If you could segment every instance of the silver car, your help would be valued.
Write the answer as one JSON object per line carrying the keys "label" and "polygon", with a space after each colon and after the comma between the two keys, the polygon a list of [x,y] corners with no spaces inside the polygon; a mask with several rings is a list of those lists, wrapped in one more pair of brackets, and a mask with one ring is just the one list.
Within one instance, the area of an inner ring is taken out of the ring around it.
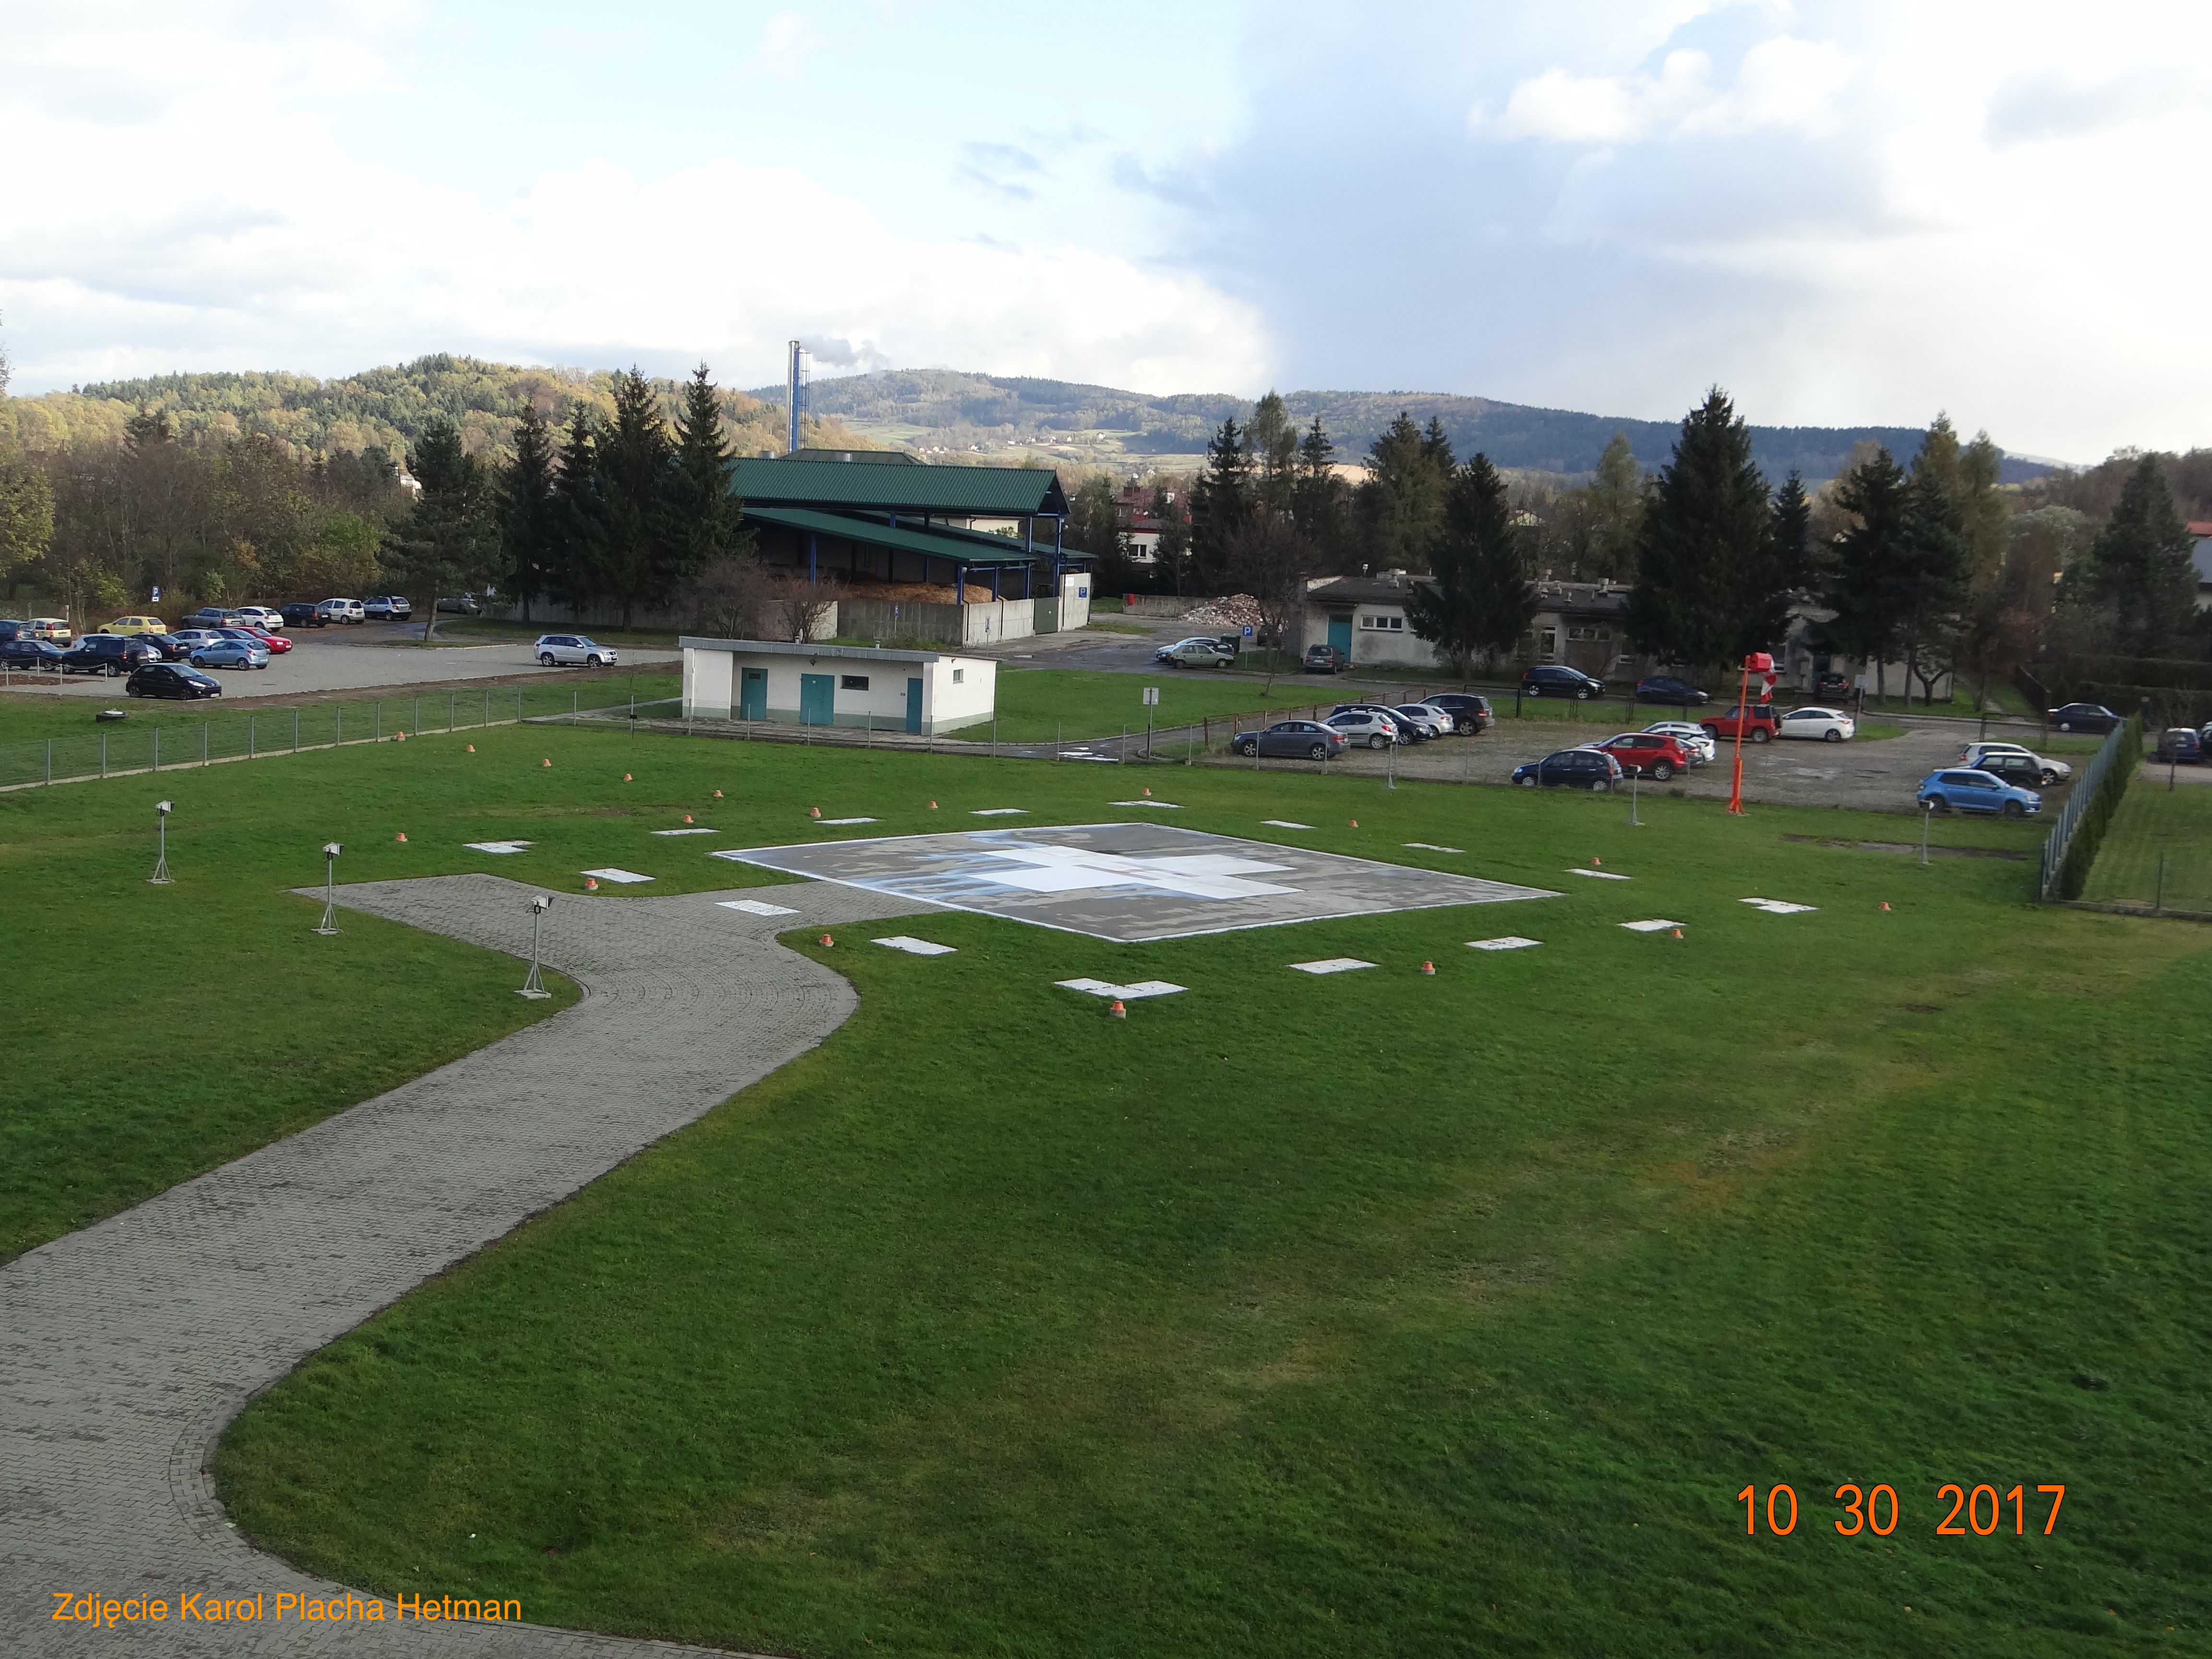
{"label": "silver car", "polygon": [[1681,721],[1660,721],[1643,728],[1646,732],[1668,736],[1678,742],[1688,752],[1693,767],[1709,763],[1716,756],[1717,746],[1716,739],[1700,726]]}
{"label": "silver car", "polygon": [[614,665],[617,660],[616,652],[581,635],[547,635],[540,636],[533,647],[538,662],[544,666],[575,665],[596,667]]}
{"label": "silver car", "polygon": [[1376,710],[1364,708],[1353,708],[1330,717],[1326,723],[1354,744],[1364,743],[1372,750],[1382,750],[1395,744],[1399,739],[1399,729],[1394,718]]}

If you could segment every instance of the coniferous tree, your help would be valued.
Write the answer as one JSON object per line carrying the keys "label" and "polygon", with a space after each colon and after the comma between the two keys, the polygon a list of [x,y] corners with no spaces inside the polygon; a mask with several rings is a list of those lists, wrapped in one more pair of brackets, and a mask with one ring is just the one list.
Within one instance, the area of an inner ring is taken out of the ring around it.
{"label": "coniferous tree", "polygon": [[1374,441],[1366,460],[1373,562],[1382,568],[1426,569],[1431,559],[1431,550],[1443,525],[1444,495],[1449,485],[1452,463],[1449,442],[1433,417],[1425,435],[1402,410]]}
{"label": "coniferous tree", "polygon": [[1349,554],[1345,486],[1334,467],[1334,446],[1317,416],[1297,443],[1296,471],[1291,493],[1290,514],[1315,548],[1323,564],[1341,568]]}
{"label": "coniferous tree", "polygon": [[1279,393],[1272,390],[1259,400],[1244,433],[1245,448],[1255,472],[1254,499],[1278,514],[1290,514],[1297,478],[1298,434]]}
{"label": "coniferous tree", "polygon": [[553,492],[547,598],[580,611],[592,593],[592,550],[599,544],[600,516],[596,427],[587,406],[580,401],[573,405],[562,442]]}
{"label": "coniferous tree", "polygon": [[1443,530],[1431,545],[1432,584],[1418,586],[1407,610],[1414,633],[1433,644],[1455,671],[1465,675],[1475,659],[1511,649],[1535,617],[1539,599],[1525,568],[1504,481],[1484,453],[1478,453],[1454,473],[1446,500]]}
{"label": "coniferous tree", "polygon": [[438,599],[481,586],[499,570],[500,544],[486,477],[479,464],[464,452],[459,430],[451,420],[438,416],[428,422],[420,441],[410,453],[409,470],[422,485],[422,493],[407,516],[386,538],[386,562],[426,617],[422,640],[428,643],[435,633]]}
{"label": "coniferous tree", "polygon": [[596,592],[620,606],[622,626],[629,627],[637,605],[672,592],[682,560],[667,504],[673,452],[657,392],[635,368],[615,380],[613,419],[596,439],[595,482],[598,499],[589,548],[589,565]]}
{"label": "coniferous tree", "polygon": [[674,468],[667,474],[672,532],[670,565],[661,576],[661,586],[670,589],[720,561],[750,556],[753,538],[742,525],[742,503],[732,490],[732,453],[722,432],[720,407],[706,365],[702,362],[685,387],[683,407],[678,417]]}
{"label": "coniferous tree", "polygon": [[2155,657],[2179,647],[2194,620],[2196,580],[2191,562],[2192,539],[2174,506],[2172,491],[2155,456],[2145,455],[2129,475],[2109,520],[2092,544],[2086,560],[2069,580],[2083,599],[2109,608],[2120,650],[2133,655]]}
{"label": "coniferous tree", "polygon": [[1932,702],[1933,685],[1954,663],[1970,587],[1966,538],[1957,504],[1944,479],[1934,470],[1915,470],[1905,486],[1905,557],[1901,572],[1900,631],[1908,678],[1921,681],[1924,702]]}
{"label": "coniferous tree", "polygon": [[1835,615],[1824,629],[1830,641],[1850,655],[1874,663],[1878,696],[1886,696],[1886,665],[1898,653],[1904,629],[1911,558],[1909,492],[1907,477],[1886,448],[1878,448],[1874,455],[1844,475],[1834,491],[1835,504],[1856,519],[1830,554],[1820,599]]}
{"label": "coniferous tree", "polygon": [[1639,647],[1711,676],[1735,667],[1747,653],[1778,646],[1786,621],[1786,593],[1778,562],[1768,491],[1752,459],[1748,428],[1717,387],[1686,419],[1670,463],[1660,471],[1638,528],[1637,581],[1628,599],[1626,631]]}
{"label": "coniferous tree", "polygon": [[1212,586],[1227,574],[1229,540],[1250,513],[1253,500],[1251,459],[1242,432],[1233,419],[1224,419],[1221,429],[1207,444],[1207,464],[1193,489],[1192,540],[1195,565],[1201,582]]}
{"label": "coniferous tree", "polygon": [[1772,528],[1778,578],[1784,593],[1802,592],[1811,588],[1815,579],[1811,538],[1811,502],[1804,489],[1801,474],[1793,468],[1775,495],[1772,506]]}
{"label": "coniferous tree", "polygon": [[526,404],[515,429],[513,459],[498,471],[496,507],[508,582],[520,604],[522,621],[530,622],[532,602],[557,590],[561,544],[557,505],[556,461],[552,431],[533,405]]}

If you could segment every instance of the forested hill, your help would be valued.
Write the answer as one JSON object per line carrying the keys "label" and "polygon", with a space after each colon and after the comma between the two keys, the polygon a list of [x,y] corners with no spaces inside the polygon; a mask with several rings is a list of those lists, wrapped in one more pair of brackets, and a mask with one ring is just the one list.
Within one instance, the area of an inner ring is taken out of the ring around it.
{"label": "forested hill", "polygon": [[[1244,418],[1250,403],[1226,393],[1155,397],[1102,386],[1040,379],[919,369],[816,380],[811,388],[812,410],[881,440],[956,450],[1026,443],[1049,446],[1071,437],[1103,438],[1131,458],[1194,454],[1224,418]],[[1318,416],[1337,444],[1340,459],[1356,460],[1401,410],[1422,424],[1437,416],[1462,457],[1481,450],[1498,465],[1569,474],[1589,472],[1614,433],[1623,433],[1646,471],[1666,463],[1679,430],[1678,423],[1613,417],[1440,393],[1306,392],[1285,394],[1289,410],[1301,425]],[[1814,482],[1837,475],[1854,445],[1871,440],[1905,459],[1918,447],[1922,428],[1900,427],[1787,428],[1753,425],[1754,456],[1769,477],[1778,480],[1793,468]],[[2042,475],[2048,467],[2008,459],[2003,476],[2010,483]],[[781,400],[781,387],[764,387],[752,396]]]}

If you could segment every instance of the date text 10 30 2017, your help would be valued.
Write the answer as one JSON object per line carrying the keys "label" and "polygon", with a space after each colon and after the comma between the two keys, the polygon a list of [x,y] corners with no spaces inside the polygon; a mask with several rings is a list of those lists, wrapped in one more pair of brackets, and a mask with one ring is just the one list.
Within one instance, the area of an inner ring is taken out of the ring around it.
{"label": "date text 10 30 2017", "polygon": [[[1940,1536],[1991,1535],[2002,1528],[2008,1504],[2015,1535],[2026,1535],[2031,1519],[2025,1486],[2015,1485],[2002,1493],[1992,1484],[1975,1485],[1971,1490],[1947,1482],[1937,1490],[1937,1507],[1949,1506],[1934,1528]],[[1835,1532],[1848,1538],[1866,1531],[1885,1538],[1895,1531],[1901,1513],[1894,1488],[1883,1483],[1863,1492],[1858,1485],[1844,1484],[1834,1493],[1845,1515],[1833,1522]],[[1783,1537],[1796,1529],[1799,1507],[1796,1490],[1786,1483],[1767,1487],[1763,1509],[1767,1531]],[[2041,1528],[2043,1535],[2052,1534],[2066,1490],[2063,1485],[2043,1484],[2033,1490],[2051,1501]],[[1748,1484],[1735,1498],[1746,1506],[1746,1533],[1756,1534],[1762,1511],[1757,1486]]]}

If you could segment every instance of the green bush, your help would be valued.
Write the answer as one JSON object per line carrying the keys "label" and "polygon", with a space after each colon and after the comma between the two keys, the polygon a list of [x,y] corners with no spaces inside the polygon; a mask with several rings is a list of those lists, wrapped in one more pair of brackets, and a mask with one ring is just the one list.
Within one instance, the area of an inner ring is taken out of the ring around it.
{"label": "green bush", "polygon": [[2138,766],[2142,751],[2142,727],[2140,720],[2131,717],[2117,735],[2118,751],[2077,823],[2060,871],[2057,896],[2068,900],[2078,899],[2082,894],[2102,839]]}

